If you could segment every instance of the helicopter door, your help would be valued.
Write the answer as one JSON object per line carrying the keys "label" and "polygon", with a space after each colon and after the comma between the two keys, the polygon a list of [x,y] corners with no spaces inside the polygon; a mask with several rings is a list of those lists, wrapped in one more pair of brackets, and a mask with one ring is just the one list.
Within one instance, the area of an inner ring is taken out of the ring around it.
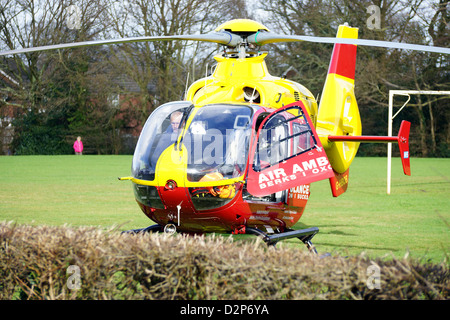
{"label": "helicopter door", "polygon": [[257,136],[252,145],[250,153],[247,188],[248,192],[254,196],[260,197],[279,192],[294,187],[329,178],[334,176],[332,168],[311,120],[302,102],[297,101],[274,112],[264,119],[258,130]]}

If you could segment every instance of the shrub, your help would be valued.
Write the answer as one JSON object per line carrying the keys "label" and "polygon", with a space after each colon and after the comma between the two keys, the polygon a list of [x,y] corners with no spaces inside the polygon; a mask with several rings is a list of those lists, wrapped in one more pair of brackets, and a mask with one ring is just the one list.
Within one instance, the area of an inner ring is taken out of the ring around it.
{"label": "shrub", "polygon": [[[449,271],[447,263],[432,264],[406,259],[372,260],[362,255],[353,257],[330,256],[324,258],[311,254],[304,249],[279,247],[269,248],[257,238],[253,241],[232,242],[232,238],[217,236],[199,236],[152,234],[134,235],[122,234],[117,230],[103,230],[85,227],[17,226],[11,223],[0,223],[0,299],[184,299],[230,299],[234,300],[277,299],[447,299],[449,291]],[[379,287],[370,289],[368,270],[374,266],[380,271]],[[75,274],[68,273],[69,266],[78,266],[80,283],[79,289],[69,286]]]}

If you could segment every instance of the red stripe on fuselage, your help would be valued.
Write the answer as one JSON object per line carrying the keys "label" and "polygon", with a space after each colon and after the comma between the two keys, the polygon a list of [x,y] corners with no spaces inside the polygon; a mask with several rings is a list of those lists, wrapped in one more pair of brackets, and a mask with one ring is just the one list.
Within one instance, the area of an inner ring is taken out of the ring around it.
{"label": "red stripe on fuselage", "polygon": [[[242,190],[239,190],[234,199],[229,203],[223,206],[207,210],[195,210],[191,201],[182,196],[190,191],[183,187],[178,187],[174,190],[163,190],[164,187],[159,187],[161,193],[165,196],[163,200],[165,205],[165,209],[160,209],[152,208],[137,201],[141,209],[148,218],[157,223],[164,226],[168,223],[174,223],[179,231],[186,232],[200,233],[207,232],[232,232],[238,227],[244,225],[248,227],[261,227],[264,229],[266,225],[283,230],[286,228],[291,228],[301,217],[305,208],[309,195],[309,189],[292,191],[292,195],[288,194],[288,203],[259,201],[255,200],[244,200],[242,197]],[[308,196],[305,198],[300,198],[304,193]],[[180,211],[178,215],[178,204],[180,207]]]}

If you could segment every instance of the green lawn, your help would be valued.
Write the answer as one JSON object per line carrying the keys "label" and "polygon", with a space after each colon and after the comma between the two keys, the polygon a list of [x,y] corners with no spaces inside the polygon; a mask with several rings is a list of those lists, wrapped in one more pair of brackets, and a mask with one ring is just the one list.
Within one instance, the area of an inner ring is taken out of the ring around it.
{"label": "green lawn", "polygon": [[72,156],[26,156],[0,157],[0,220],[13,220],[18,223],[59,225],[68,224],[74,226],[86,225],[103,226],[123,225],[127,228],[133,228],[149,225],[151,221],[142,214],[135,201],[130,181],[119,181],[117,177],[130,175],[132,156]]}
{"label": "green lawn", "polygon": [[[318,226],[320,231],[313,240],[320,254],[326,252],[352,255],[364,252],[372,256],[394,255],[400,258],[409,252],[411,256],[441,262],[449,253],[450,196],[449,159],[412,159],[412,177],[404,176],[399,159],[393,159],[393,170],[391,195],[386,195],[386,158],[357,158],[350,170],[350,182],[348,191],[336,199],[332,197],[328,180],[312,184],[310,200],[303,216],[296,228],[307,226]],[[0,156],[0,221],[15,221],[20,224],[39,224],[60,225],[67,224],[72,226],[91,225],[103,227],[119,226],[121,230],[143,227],[151,224],[136,204],[130,182],[116,180],[120,176],[129,176],[132,156]],[[297,239],[284,241],[282,245],[295,245],[306,251]]]}
{"label": "green lawn", "polygon": [[405,176],[402,171],[400,159],[393,159],[391,194],[387,196],[387,160],[383,158],[356,158],[350,170],[349,188],[346,193],[337,198],[332,197],[328,181],[323,181],[312,184],[307,210],[300,221],[304,224],[318,226],[321,232],[314,238],[317,250],[322,251],[356,254],[364,251],[369,255],[382,256],[391,253],[398,257],[403,257],[408,251],[412,256],[440,261],[449,254],[450,192],[450,159],[411,159],[412,176]]}

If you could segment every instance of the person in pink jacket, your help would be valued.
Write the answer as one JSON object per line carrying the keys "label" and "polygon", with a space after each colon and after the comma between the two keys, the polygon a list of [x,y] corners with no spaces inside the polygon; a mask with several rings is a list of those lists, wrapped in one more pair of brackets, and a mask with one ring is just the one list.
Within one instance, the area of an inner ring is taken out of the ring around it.
{"label": "person in pink jacket", "polygon": [[82,137],[78,136],[76,141],[74,143],[73,147],[76,155],[82,155],[83,148],[83,144],[81,140],[81,138]]}

